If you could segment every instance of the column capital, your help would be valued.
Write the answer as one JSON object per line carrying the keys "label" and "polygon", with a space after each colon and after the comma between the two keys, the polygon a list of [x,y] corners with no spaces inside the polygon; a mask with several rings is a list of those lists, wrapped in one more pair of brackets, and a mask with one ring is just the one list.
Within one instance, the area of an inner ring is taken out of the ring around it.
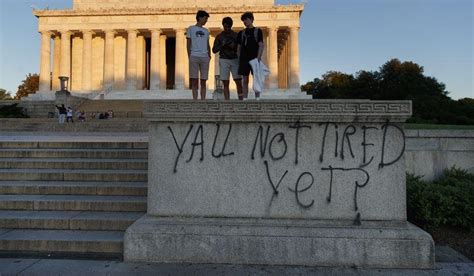
{"label": "column capital", "polygon": [[95,31],[88,29],[83,29],[85,30],[81,30],[82,34],[93,34],[91,35],[95,34]]}
{"label": "column capital", "polygon": [[102,31],[106,34],[114,34],[114,35],[118,32],[114,29],[107,29]]}
{"label": "column capital", "polygon": [[268,31],[270,32],[274,31],[272,32],[277,32],[279,30],[280,26],[277,26],[273,25],[271,26],[267,26]]}
{"label": "column capital", "polygon": [[290,31],[299,31],[300,30],[300,26],[291,26],[289,27]]}
{"label": "column capital", "polygon": [[156,33],[161,34],[162,32],[162,30],[158,28],[156,28],[148,30],[152,33]]}
{"label": "column capital", "polygon": [[62,36],[63,34],[66,35],[71,35],[72,33],[72,31],[71,30],[61,29],[63,30],[58,30],[59,34],[60,32]]}
{"label": "column capital", "polygon": [[136,29],[126,29],[126,32],[129,34],[138,34],[138,30]]}
{"label": "column capital", "polygon": [[46,36],[47,35],[51,36],[53,33],[51,30],[46,30],[38,32],[42,35]]}

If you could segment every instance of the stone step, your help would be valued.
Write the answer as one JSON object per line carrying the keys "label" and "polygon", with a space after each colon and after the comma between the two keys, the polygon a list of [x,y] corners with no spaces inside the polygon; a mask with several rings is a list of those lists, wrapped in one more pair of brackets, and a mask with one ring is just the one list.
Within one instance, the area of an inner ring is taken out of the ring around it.
{"label": "stone step", "polygon": [[0,211],[0,228],[17,229],[50,229],[73,230],[90,230],[113,231],[125,231],[128,226],[145,214],[144,212],[100,212],[78,211],[10,211]]}
{"label": "stone step", "polygon": [[147,170],[147,159],[95,159],[73,158],[59,158],[55,159],[49,158],[0,158],[0,169],[97,169],[104,170],[108,169],[135,170]]}
{"label": "stone step", "polygon": [[38,180],[61,181],[99,181],[112,182],[117,181],[124,182],[133,181],[143,182],[147,181],[147,170],[89,170],[75,169],[71,170],[61,169],[0,169],[0,179],[5,180]]}
{"label": "stone step", "polygon": [[53,195],[120,195],[143,196],[147,195],[147,182],[95,182],[73,181],[0,181],[0,194],[30,194]]}
{"label": "stone step", "polygon": [[107,196],[73,195],[0,195],[0,210],[45,210],[68,211],[78,210],[85,211],[114,211],[137,212],[145,212],[147,207],[146,196]]}
{"label": "stone step", "polygon": [[85,122],[79,122],[75,119],[75,123],[66,123],[61,125],[58,123],[58,119],[17,119],[16,120],[0,119],[0,131],[38,131],[69,132],[148,132],[148,123],[145,119],[141,118],[134,119],[116,118],[103,120],[87,118]]}
{"label": "stone step", "polygon": [[148,149],[148,142],[81,142],[75,141],[53,142],[14,141],[0,141],[0,148],[5,149],[5,148],[26,149],[36,148],[41,149]]}
{"label": "stone step", "polygon": [[0,152],[0,158],[116,158],[139,159],[146,159],[148,155],[147,150],[141,149],[2,149]]}
{"label": "stone step", "polygon": [[2,229],[0,232],[0,252],[5,253],[44,253],[47,255],[60,256],[64,253],[75,254],[85,254],[89,256],[101,255],[122,254],[123,246],[123,231],[91,231],[69,230],[37,230],[29,229],[25,230],[21,229]]}

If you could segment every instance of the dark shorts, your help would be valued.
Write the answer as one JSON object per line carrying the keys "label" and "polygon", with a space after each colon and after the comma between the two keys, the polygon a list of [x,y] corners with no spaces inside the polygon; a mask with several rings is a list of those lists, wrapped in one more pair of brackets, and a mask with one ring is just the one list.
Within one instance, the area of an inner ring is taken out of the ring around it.
{"label": "dark shorts", "polygon": [[244,62],[245,61],[240,61],[239,64],[238,74],[242,76],[249,76],[251,72],[252,74],[253,76],[253,72],[251,67],[248,61]]}

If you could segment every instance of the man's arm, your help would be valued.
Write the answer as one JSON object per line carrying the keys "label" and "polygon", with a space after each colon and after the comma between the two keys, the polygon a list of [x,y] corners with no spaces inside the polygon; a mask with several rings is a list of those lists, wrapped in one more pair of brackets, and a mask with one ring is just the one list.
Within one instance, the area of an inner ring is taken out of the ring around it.
{"label": "man's arm", "polygon": [[258,37],[259,35],[258,41],[259,39],[258,45],[259,49],[258,47],[258,54],[257,56],[259,61],[260,61],[263,54],[264,48],[265,48],[263,40],[263,34],[260,28],[258,31]]}
{"label": "man's arm", "polygon": [[261,42],[259,42],[258,54],[257,56],[259,61],[260,61],[264,50],[264,44],[262,40]]}
{"label": "man's arm", "polygon": [[240,59],[241,50],[241,46],[240,43],[241,39],[242,31],[240,31],[237,36],[236,42],[237,46],[236,44],[237,51],[237,55]]}
{"label": "man's arm", "polygon": [[187,48],[188,58],[190,56],[191,44],[191,39],[189,38],[187,38]]}
{"label": "man's arm", "polygon": [[220,37],[219,35],[215,38],[214,43],[212,48],[212,52],[215,54],[219,52],[221,48]]}
{"label": "man's arm", "polygon": [[211,58],[211,52],[209,40],[207,42],[207,47],[209,58]]}

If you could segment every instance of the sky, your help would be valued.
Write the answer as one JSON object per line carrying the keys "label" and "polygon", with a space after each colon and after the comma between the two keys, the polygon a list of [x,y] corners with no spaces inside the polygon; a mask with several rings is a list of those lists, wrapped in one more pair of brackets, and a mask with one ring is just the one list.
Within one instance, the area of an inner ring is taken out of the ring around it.
{"label": "sky", "polygon": [[[277,4],[299,3],[304,2],[305,8],[301,18],[300,49],[301,85],[320,76],[328,71],[338,71],[352,75],[361,70],[374,71],[390,59],[397,58],[403,61],[412,61],[424,67],[425,75],[434,77],[445,85],[450,97],[456,99],[468,97],[474,98],[474,16],[474,0],[275,0]],[[37,31],[37,19],[32,14],[32,7],[55,9],[67,9],[72,7],[72,0],[0,0],[0,87],[15,94],[18,86],[28,73],[39,73],[40,35]],[[258,26],[258,17],[254,24]]]}

